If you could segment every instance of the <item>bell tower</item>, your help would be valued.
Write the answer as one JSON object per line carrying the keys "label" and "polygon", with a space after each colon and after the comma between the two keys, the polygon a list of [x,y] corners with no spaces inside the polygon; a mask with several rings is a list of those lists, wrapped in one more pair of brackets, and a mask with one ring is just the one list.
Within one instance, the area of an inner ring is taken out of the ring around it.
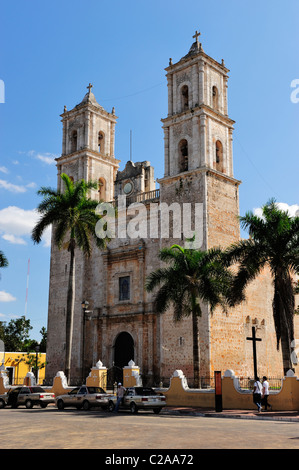
{"label": "bell tower", "polygon": [[233,177],[232,154],[232,135],[234,122],[228,116],[227,93],[228,70],[225,66],[223,60],[219,63],[204,53],[202,46],[198,39],[200,34],[196,31],[194,36],[195,40],[190,49],[188,54],[174,65],[171,58],[167,68],[168,98],[168,117],[162,120],[164,129],[165,149],[165,176],[170,176],[204,167],[210,168]]}
{"label": "bell tower", "polygon": [[92,86],[90,83],[87,87],[88,91],[81,102],[69,111],[64,106],[64,111],[62,115],[63,132],[62,149],[62,155],[57,159],[58,177],[57,185],[59,190],[61,183],[60,173],[67,173],[74,181],[82,179],[89,181],[98,181],[98,190],[93,192],[93,197],[99,200],[112,201],[114,196],[114,181],[119,164],[119,160],[115,159],[114,151],[115,145],[115,126],[117,118],[114,109],[109,113],[100,106],[91,90]]}
{"label": "bell tower", "polygon": [[188,53],[175,64],[170,58],[166,72],[168,91],[168,116],[162,120],[164,133],[164,149],[165,169],[164,178],[160,179],[161,200],[169,204],[175,200],[183,204],[187,202],[203,204],[203,241],[202,250],[217,245],[225,245],[234,241],[239,238],[239,227],[237,216],[239,212],[238,205],[238,186],[240,182],[234,179],[233,172],[232,139],[234,121],[228,117],[227,83],[229,71],[226,67],[223,60],[219,62],[207,55],[204,51],[199,39],[200,34],[196,31],[193,42]]}

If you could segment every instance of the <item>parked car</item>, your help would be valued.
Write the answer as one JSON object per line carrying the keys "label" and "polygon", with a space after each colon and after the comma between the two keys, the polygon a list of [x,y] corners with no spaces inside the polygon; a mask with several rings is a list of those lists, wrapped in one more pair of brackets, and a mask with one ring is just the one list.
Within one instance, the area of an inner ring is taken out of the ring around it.
{"label": "parked car", "polygon": [[66,394],[61,395],[56,397],[56,404],[57,408],[61,410],[67,407],[75,407],[79,409],[83,408],[84,410],[88,410],[93,407],[101,407],[105,410],[108,406],[109,400],[113,399],[113,395],[107,393],[100,387],[89,386],[83,385],[83,386],[75,388]]}
{"label": "parked car", "polygon": [[0,408],[4,408],[6,406],[11,406],[12,408],[16,408],[23,405],[28,409],[32,408],[35,405],[39,405],[43,408],[47,407],[48,403],[55,403],[55,396],[53,393],[47,392],[40,386],[21,386],[19,387],[12,388],[5,394],[0,396]]}
{"label": "parked car", "polygon": [[[130,409],[131,412],[135,414],[141,409],[152,409],[154,413],[158,414],[166,404],[166,398],[163,394],[157,393],[154,389],[147,387],[131,387],[126,389],[120,408],[126,409]],[[115,396],[109,400],[109,404],[108,407],[109,411],[113,411],[115,407],[117,399]]]}
{"label": "parked car", "polygon": [[8,395],[7,391],[5,394],[1,394],[0,397],[0,409],[5,407],[7,403]]}

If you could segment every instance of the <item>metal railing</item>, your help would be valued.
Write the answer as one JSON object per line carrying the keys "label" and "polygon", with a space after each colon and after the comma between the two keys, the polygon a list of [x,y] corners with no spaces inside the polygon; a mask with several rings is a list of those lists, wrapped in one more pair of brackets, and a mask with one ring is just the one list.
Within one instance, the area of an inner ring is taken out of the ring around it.
{"label": "metal railing", "polygon": [[[253,390],[254,387],[255,379],[250,377],[246,378],[242,377],[238,378],[241,390]],[[269,382],[269,389],[273,391],[279,391],[282,387],[282,380],[284,379],[277,377],[267,377],[267,381]]]}
{"label": "metal railing", "polygon": [[[159,200],[160,196],[160,189],[156,189],[150,191],[137,193],[131,196],[126,196],[126,206],[128,207],[130,204],[138,202],[139,203],[144,203],[151,202]],[[118,200],[116,197],[115,200],[108,202],[111,204],[117,208],[117,204]]]}

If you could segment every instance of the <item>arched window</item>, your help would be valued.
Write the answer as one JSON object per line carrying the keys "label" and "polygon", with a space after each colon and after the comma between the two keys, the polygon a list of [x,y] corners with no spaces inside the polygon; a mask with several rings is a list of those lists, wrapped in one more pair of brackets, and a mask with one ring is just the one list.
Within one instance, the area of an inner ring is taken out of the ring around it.
{"label": "arched window", "polygon": [[179,168],[180,172],[187,171],[188,171],[188,143],[186,139],[184,139],[180,141],[179,146]]}
{"label": "arched window", "polygon": [[216,86],[213,86],[212,89],[212,105],[215,110],[218,110],[219,102],[219,95],[218,90]]}
{"label": "arched window", "polygon": [[77,130],[75,130],[72,132],[71,141],[71,151],[72,153],[77,151]]}
{"label": "arched window", "polygon": [[222,172],[223,170],[223,148],[222,143],[218,140],[217,139],[215,146],[215,165],[217,170]]}
{"label": "arched window", "polygon": [[99,201],[106,201],[106,182],[104,178],[99,178],[98,183],[98,189],[99,197]]}
{"label": "arched window", "polygon": [[183,111],[189,108],[189,94],[188,87],[189,86],[185,85],[181,88],[181,95],[182,111]]}
{"label": "arched window", "polygon": [[103,154],[104,152],[104,136],[103,132],[100,131],[98,134],[98,152]]}

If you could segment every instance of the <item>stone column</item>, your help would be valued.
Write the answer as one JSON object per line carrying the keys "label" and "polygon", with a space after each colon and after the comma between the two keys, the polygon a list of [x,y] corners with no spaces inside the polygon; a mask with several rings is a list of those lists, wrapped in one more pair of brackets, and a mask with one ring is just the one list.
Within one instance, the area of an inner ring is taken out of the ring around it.
{"label": "stone column", "polygon": [[198,105],[199,103],[199,83],[198,66],[196,63],[192,68],[192,80],[193,88],[192,92],[193,96],[192,103],[192,107],[194,107]]}
{"label": "stone column", "polygon": [[69,131],[69,121],[66,121],[65,136],[65,154],[71,153],[70,152],[71,148],[70,144]]}
{"label": "stone column", "polygon": [[228,115],[228,99],[227,95],[228,85],[228,78],[229,77],[225,76],[223,78],[223,114]]}
{"label": "stone column", "polygon": [[173,80],[173,88],[172,86],[173,94],[173,114],[176,114],[178,111],[177,94],[177,84],[176,75],[174,75]]}
{"label": "stone column", "polygon": [[189,166],[189,170],[191,170],[200,167],[200,144],[201,142],[199,132],[199,120],[198,116],[194,116],[192,119],[192,159],[190,162]]}
{"label": "stone column", "polygon": [[168,116],[171,116],[173,113],[173,76],[171,75],[170,74],[167,78],[168,84],[167,82],[168,90]]}
{"label": "stone column", "polygon": [[199,101],[199,105],[203,104],[205,100],[204,93],[205,85],[204,66],[205,66],[204,62],[200,62],[199,67],[199,79],[198,84],[199,88],[198,91]]}
{"label": "stone column", "polygon": [[200,166],[205,166],[207,162],[206,161],[206,115],[202,114],[200,117]]}
{"label": "stone column", "polygon": [[89,147],[90,131],[90,112],[87,111],[85,115],[85,148],[87,148]]}
{"label": "stone column", "polygon": [[229,176],[233,177],[233,129],[229,128],[228,131],[228,140],[229,138],[228,147],[229,151],[228,156],[228,172]]}
{"label": "stone column", "polygon": [[66,131],[66,122],[67,121],[63,120],[63,130],[62,147],[62,155],[65,155],[66,153],[66,142],[67,138]]}
{"label": "stone column", "polygon": [[168,176],[170,171],[169,156],[169,128],[167,127],[168,128],[164,128],[164,151],[165,169],[165,176]]}
{"label": "stone column", "polygon": [[113,157],[114,157],[114,150],[115,132],[115,123],[113,122],[111,122],[110,137],[110,156]]}

